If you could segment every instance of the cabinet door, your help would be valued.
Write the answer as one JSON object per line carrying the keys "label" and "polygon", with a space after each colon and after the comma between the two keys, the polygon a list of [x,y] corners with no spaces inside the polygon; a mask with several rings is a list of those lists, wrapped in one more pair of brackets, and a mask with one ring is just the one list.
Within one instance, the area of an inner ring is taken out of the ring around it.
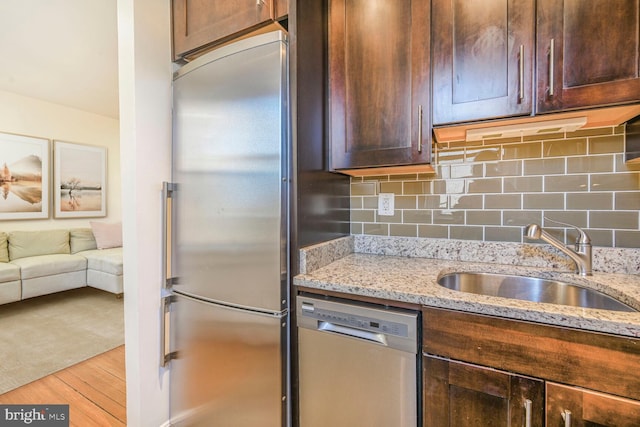
{"label": "cabinet door", "polygon": [[288,0],[275,0],[275,19],[277,20],[281,20],[287,17],[288,16],[289,2]]}
{"label": "cabinet door", "polygon": [[544,381],[516,375],[492,369],[425,355],[423,359],[423,403],[424,427],[458,426],[473,427],[542,426],[544,406]]}
{"label": "cabinet door", "polygon": [[430,11],[429,0],[392,0],[372,2],[368,0],[331,0],[329,6],[329,79],[331,158],[331,170],[405,164],[429,163],[430,159],[429,58],[429,35]]}
{"label": "cabinet door", "polygon": [[568,386],[547,382],[546,387],[547,408],[546,413],[546,425],[550,427],[562,427],[566,426],[579,427],[583,426],[620,427],[637,427],[640,423],[640,402]]}
{"label": "cabinet door", "polygon": [[639,101],[640,97],[640,3],[636,0],[538,0],[537,23],[537,107],[539,112]]}
{"label": "cabinet door", "polygon": [[172,0],[173,34],[174,56],[178,57],[184,54],[238,33],[245,31],[269,22],[273,20],[273,0],[247,0],[225,1],[195,0]]}
{"label": "cabinet door", "polygon": [[527,114],[532,112],[533,83],[534,33],[535,12],[533,0],[491,0],[479,1],[457,0],[434,0],[432,4],[432,29],[433,49],[432,54],[433,86],[433,106],[434,124],[439,124]]}

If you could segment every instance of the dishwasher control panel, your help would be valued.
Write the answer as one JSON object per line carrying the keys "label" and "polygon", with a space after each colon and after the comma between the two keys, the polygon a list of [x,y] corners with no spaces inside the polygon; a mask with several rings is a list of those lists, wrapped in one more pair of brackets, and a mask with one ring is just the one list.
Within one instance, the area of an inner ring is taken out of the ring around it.
{"label": "dishwasher control panel", "polygon": [[409,337],[409,325],[388,320],[381,319],[378,317],[373,318],[363,315],[358,315],[348,312],[315,307],[314,302],[303,302],[301,305],[301,312],[303,316],[310,317],[318,320],[350,327],[402,337]]}

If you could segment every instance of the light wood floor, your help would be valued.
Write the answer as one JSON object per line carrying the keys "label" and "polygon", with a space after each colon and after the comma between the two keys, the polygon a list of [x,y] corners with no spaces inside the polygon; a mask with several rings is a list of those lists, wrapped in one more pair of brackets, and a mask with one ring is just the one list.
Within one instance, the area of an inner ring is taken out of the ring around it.
{"label": "light wood floor", "polygon": [[88,427],[117,426],[126,426],[126,394],[125,371],[125,358],[124,345],[112,350],[1,395],[0,404],[70,404],[70,426]]}

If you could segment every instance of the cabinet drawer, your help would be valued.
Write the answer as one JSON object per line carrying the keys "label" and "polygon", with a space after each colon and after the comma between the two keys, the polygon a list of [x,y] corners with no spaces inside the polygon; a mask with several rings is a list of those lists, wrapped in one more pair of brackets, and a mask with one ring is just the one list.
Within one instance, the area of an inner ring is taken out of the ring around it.
{"label": "cabinet drawer", "polygon": [[600,333],[591,332],[482,315],[428,307],[423,307],[423,352],[428,353],[558,382],[570,384],[634,399],[640,399],[640,375],[637,368],[640,364],[640,340]]}

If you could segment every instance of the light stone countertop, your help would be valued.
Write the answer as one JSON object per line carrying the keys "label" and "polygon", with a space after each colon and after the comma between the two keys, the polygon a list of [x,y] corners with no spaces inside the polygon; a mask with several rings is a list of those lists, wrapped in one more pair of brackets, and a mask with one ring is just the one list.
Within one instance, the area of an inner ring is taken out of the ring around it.
{"label": "light stone countertop", "polygon": [[583,277],[564,269],[465,261],[352,252],[363,245],[351,236],[314,247],[316,251],[303,249],[304,254],[301,258],[310,265],[322,257],[322,263],[315,263],[313,269],[301,266],[302,273],[294,278],[294,285],[315,289],[443,308],[595,331],[640,338],[640,313],[620,312],[532,302],[460,292],[447,289],[437,284],[437,278],[442,273],[458,271],[509,274],[560,280],[598,290],[640,310],[640,275],[594,272],[593,276]]}

